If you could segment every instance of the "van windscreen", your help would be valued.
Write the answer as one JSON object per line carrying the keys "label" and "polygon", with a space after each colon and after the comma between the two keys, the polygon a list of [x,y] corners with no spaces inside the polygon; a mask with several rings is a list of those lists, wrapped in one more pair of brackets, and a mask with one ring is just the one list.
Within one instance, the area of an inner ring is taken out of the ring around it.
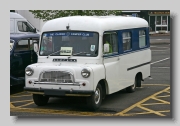
{"label": "van windscreen", "polygon": [[94,32],[78,32],[74,31],[72,32],[51,32],[43,33],[41,39],[41,44],[39,54],[41,56],[49,56],[47,55],[56,56],[64,56],[68,55],[77,56],[83,56],[96,57],[98,54],[98,33]]}

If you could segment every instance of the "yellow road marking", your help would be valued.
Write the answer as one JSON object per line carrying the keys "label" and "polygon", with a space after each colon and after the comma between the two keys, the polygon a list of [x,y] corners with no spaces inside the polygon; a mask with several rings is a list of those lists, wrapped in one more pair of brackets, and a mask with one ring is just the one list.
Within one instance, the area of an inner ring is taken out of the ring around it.
{"label": "yellow road marking", "polygon": [[160,116],[165,116],[165,115],[158,112],[144,107],[140,105],[137,105],[137,107],[138,107],[149,112],[156,114]]}
{"label": "yellow road marking", "polygon": [[25,92],[24,90],[23,92],[20,92],[9,96],[13,96],[21,94]]}
{"label": "yellow road marking", "polygon": [[25,108],[11,108],[11,112],[22,112],[37,113],[41,113],[46,114],[48,113],[53,114],[68,115],[84,116],[113,116],[113,114],[102,113],[90,112],[84,112],[74,111],[60,110],[45,109],[39,109],[33,108],[35,109]]}
{"label": "yellow road marking", "polygon": [[169,87],[165,88],[165,89],[154,94],[148,97],[147,97],[144,99],[140,101],[126,109],[122,111],[115,114],[115,115],[119,116],[117,115],[122,116],[123,115],[134,108],[148,100],[158,95],[159,94],[160,94],[170,89],[170,87]]}
{"label": "yellow road marking", "polygon": [[33,104],[35,103],[33,102],[31,102],[17,107],[15,108],[19,108]]}
{"label": "yellow road marking", "polygon": [[170,91],[166,91],[164,92],[170,93]]}
{"label": "yellow road marking", "polygon": [[15,103],[24,102],[33,101],[31,100],[23,100],[19,101],[14,101],[10,103]]}
{"label": "yellow road marking", "polygon": [[164,100],[158,99],[154,97],[151,98],[158,101],[159,101],[165,104],[169,104],[171,103]]}
{"label": "yellow road marking", "polygon": [[[133,116],[137,115],[150,114],[154,114],[154,112],[143,112],[141,113],[132,113],[124,114],[124,116]],[[171,111],[169,110],[166,110],[162,111],[155,111],[161,113],[166,113]]]}
{"label": "yellow road marking", "polygon": [[33,96],[31,94],[29,95],[23,95],[15,96],[11,96],[12,98],[15,97],[20,97],[29,96]]}
{"label": "yellow road marking", "polygon": [[150,103],[146,104],[140,104],[143,106],[154,105],[163,104],[165,103]]}
{"label": "yellow road marking", "polygon": [[[145,114],[152,113],[156,114],[160,116],[165,116],[165,115],[161,113],[165,112],[169,112],[171,110],[159,111],[154,111],[150,109],[146,108],[143,106],[141,105],[149,105],[147,104],[141,104],[143,103],[151,98],[158,97],[157,95],[163,92],[167,92],[170,93],[169,91],[170,87],[167,88],[152,95],[135,104],[124,110],[115,114],[104,113],[88,112],[71,111],[63,110],[59,110],[45,109],[27,108],[20,108],[26,106],[27,106],[34,103],[35,102],[31,102],[27,104],[21,106],[15,107],[14,104],[13,106],[11,101],[10,106],[10,108],[12,112],[24,112],[37,113],[41,113],[60,114],[65,115],[88,116],[128,116],[132,116],[136,114]],[[135,113],[127,114],[126,112],[136,107],[138,107],[142,109],[147,111],[148,112],[139,113]],[[171,85],[165,84],[145,84],[142,86],[169,86]],[[159,99],[157,100],[163,102],[164,103],[151,103],[154,104],[159,104],[168,103],[169,105],[169,102]],[[14,96],[14,95],[11,97],[17,97],[30,96],[32,95],[28,95]],[[13,103],[22,102],[20,101],[15,101]],[[15,94],[15,95],[20,94],[23,92]],[[31,100],[23,100],[26,101],[33,101]],[[156,101],[157,99],[157,98],[155,99]]]}
{"label": "yellow road marking", "polygon": [[10,108],[15,108],[15,107],[11,102],[10,104]]}
{"label": "yellow road marking", "polygon": [[170,95],[166,95],[162,96],[155,96],[158,98],[166,97],[170,97]]}
{"label": "yellow road marking", "polygon": [[142,86],[171,86],[168,84],[142,84]]}

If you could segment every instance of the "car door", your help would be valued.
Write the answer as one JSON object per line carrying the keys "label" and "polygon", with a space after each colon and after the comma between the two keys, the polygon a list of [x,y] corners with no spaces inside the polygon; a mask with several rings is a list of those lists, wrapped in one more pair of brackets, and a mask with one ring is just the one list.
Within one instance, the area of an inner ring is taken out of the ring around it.
{"label": "car door", "polygon": [[[28,65],[33,63],[32,49],[31,51],[30,46],[30,40],[26,39],[22,40],[21,40],[17,42],[14,50],[14,54],[13,56],[14,60],[13,58],[14,64],[13,62],[14,66],[13,64],[14,71],[11,72],[15,74],[16,74],[17,77],[24,77],[25,73],[25,69]],[[18,59],[18,63],[17,65],[17,61]]]}
{"label": "car door", "polygon": [[23,69],[22,65],[23,65],[22,61],[22,57],[20,55],[16,55],[18,54],[14,52],[15,47],[16,43],[14,40],[10,40],[10,73],[11,77],[15,77],[16,78],[21,77],[21,73]]}

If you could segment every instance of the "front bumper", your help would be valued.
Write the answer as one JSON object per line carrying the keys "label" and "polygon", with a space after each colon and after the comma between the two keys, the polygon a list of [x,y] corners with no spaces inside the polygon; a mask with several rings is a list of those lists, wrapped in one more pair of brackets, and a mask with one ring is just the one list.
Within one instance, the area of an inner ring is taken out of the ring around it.
{"label": "front bumper", "polygon": [[32,88],[24,87],[24,90],[29,92],[33,94],[40,94],[48,96],[90,96],[95,92],[93,91],[89,91],[75,90],[69,90],[55,89],[51,89],[37,88]]}

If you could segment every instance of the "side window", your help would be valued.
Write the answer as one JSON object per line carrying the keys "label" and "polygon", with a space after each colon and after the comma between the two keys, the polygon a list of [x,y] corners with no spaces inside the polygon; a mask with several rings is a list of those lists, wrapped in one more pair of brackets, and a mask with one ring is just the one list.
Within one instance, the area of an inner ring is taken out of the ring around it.
{"label": "side window", "polygon": [[140,30],[139,33],[139,47],[141,48],[146,46],[146,39],[145,30]]}
{"label": "side window", "polygon": [[[16,45],[15,51],[28,51],[29,50],[29,46],[28,41],[30,40],[20,40]],[[31,43],[32,43],[32,42],[31,41]]]}
{"label": "side window", "polygon": [[33,28],[26,22],[23,22],[19,21],[18,24],[18,30],[22,32],[33,32]]}
{"label": "side window", "polygon": [[123,38],[123,51],[126,51],[131,49],[132,47],[132,39],[131,41],[132,37],[131,39],[131,33],[129,32],[123,32],[122,36]]}
{"label": "side window", "polygon": [[103,38],[103,44],[109,44],[109,53],[118,53],[118,44],[117,33],[115,32],[107,32],[109,33],[104,33]]}

